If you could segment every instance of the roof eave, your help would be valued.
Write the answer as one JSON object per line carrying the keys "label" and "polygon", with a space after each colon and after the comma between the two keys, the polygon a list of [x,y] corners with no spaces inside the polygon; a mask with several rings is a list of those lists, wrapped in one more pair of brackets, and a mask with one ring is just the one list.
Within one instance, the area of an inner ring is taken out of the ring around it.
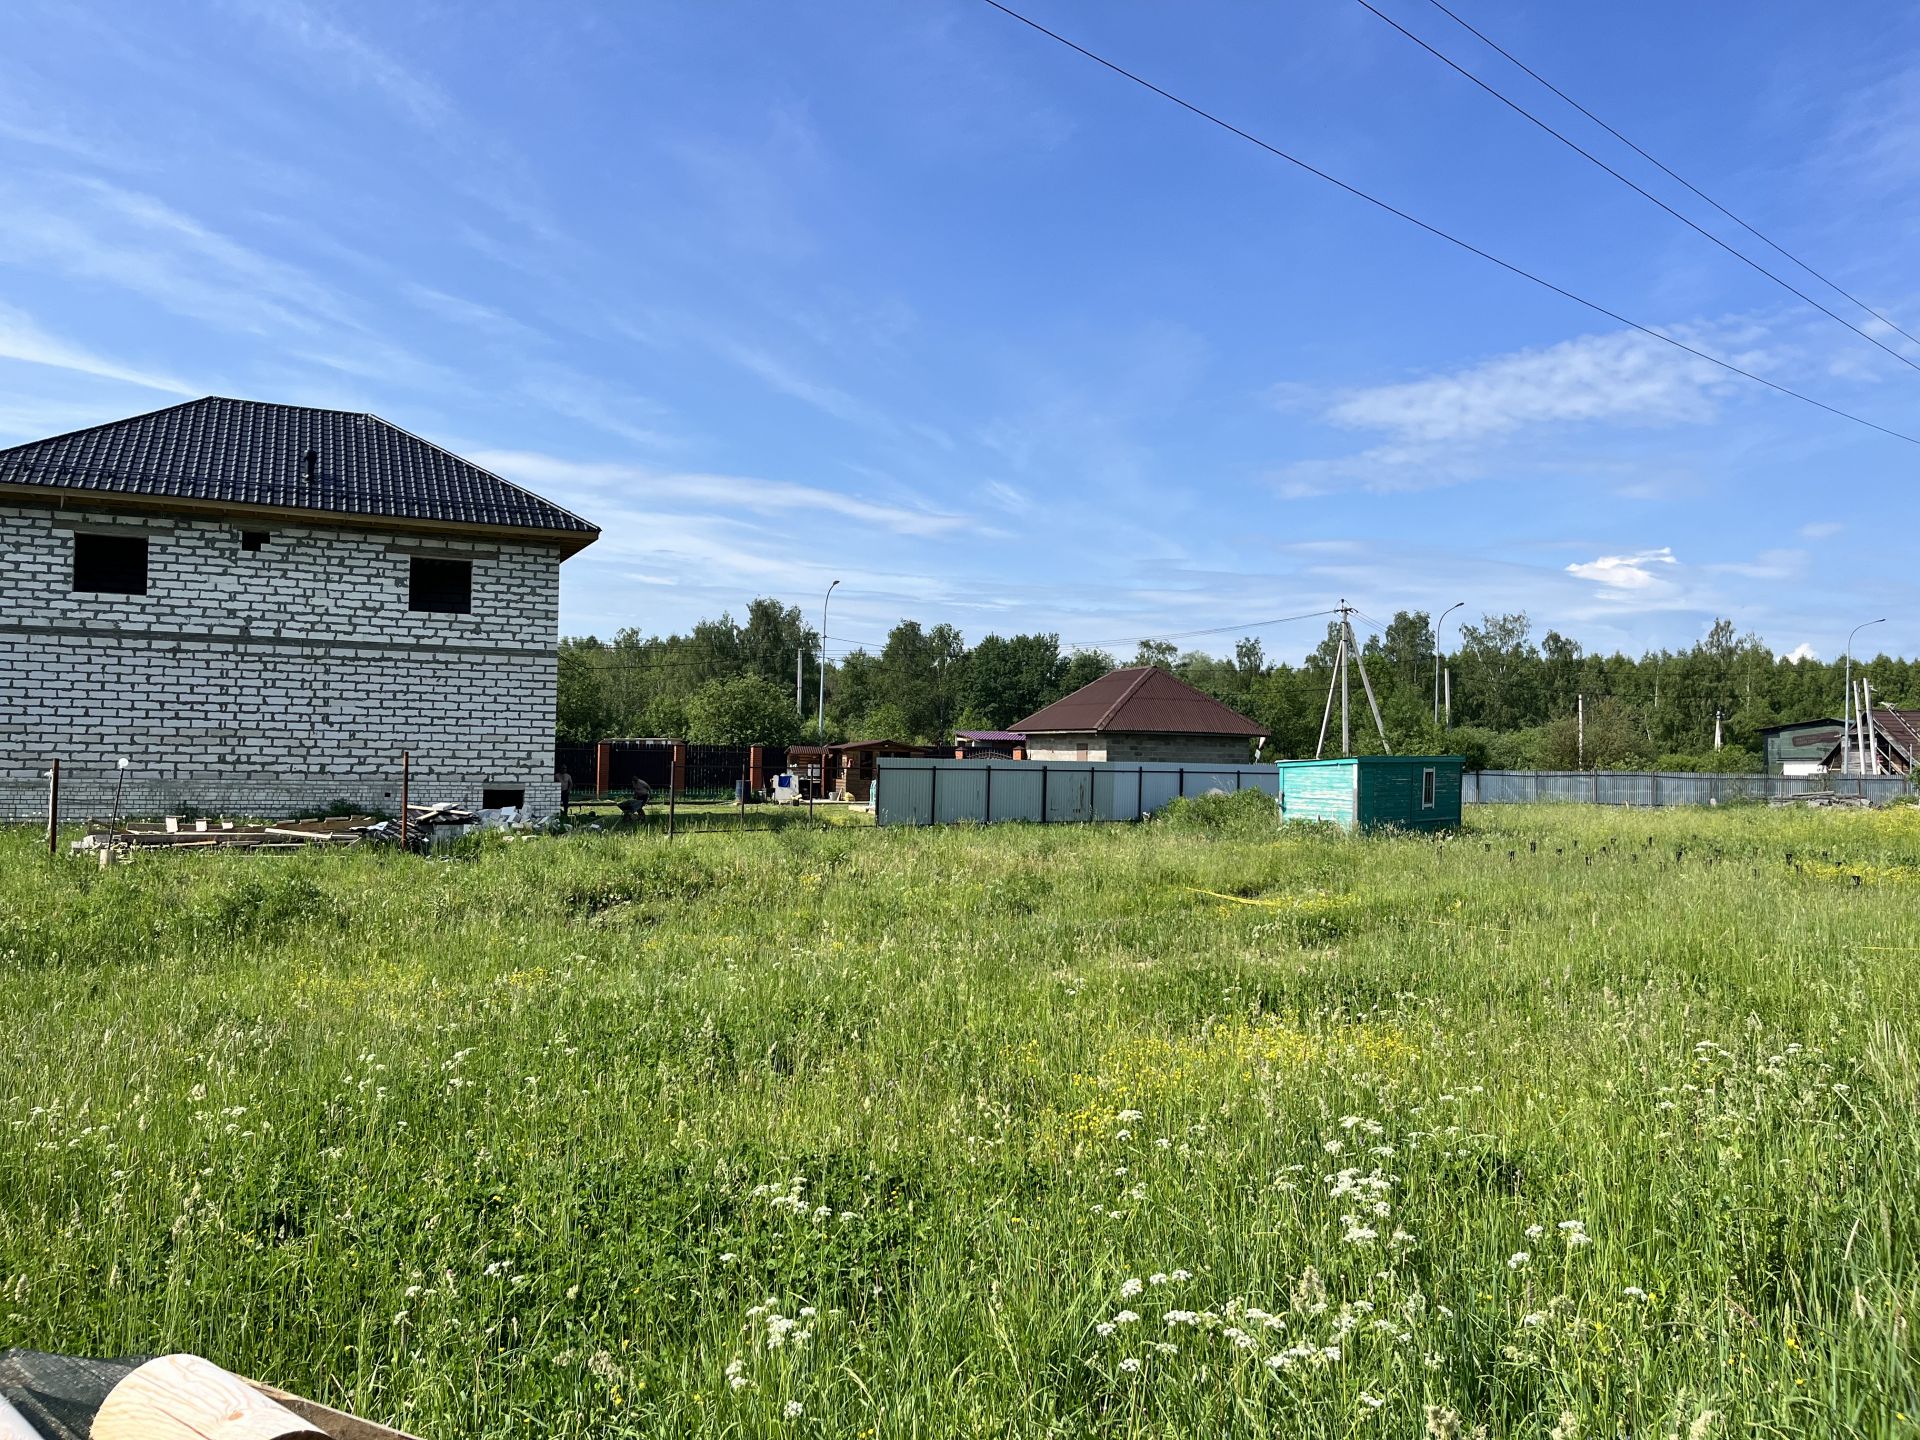
{"label": "roof eave", "polygon": [[181,514],[204,518],[255,519],[392,532],[556,545],[563,560],[590,546],[602,534],[597,527],[581,530],[436,520],[424,517],[400,517],[310,508],[107,491],[93,489],[0,481],[0,498],[52,508],[81,508],[149,514]]}

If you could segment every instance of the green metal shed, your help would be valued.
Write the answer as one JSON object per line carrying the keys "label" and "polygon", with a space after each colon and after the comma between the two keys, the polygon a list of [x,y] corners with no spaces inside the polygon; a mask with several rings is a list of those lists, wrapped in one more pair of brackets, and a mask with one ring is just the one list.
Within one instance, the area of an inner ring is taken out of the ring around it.
{"label": "green metal shed", "polygon": [[1451,829],[1461,824],[1463,756],[1367,756],[1312,760],[1286,760],[1275,763],[1279,778],[1279,804],[1283,820],[1324,820],[1349,829],[1397,828],[1407,830]]}

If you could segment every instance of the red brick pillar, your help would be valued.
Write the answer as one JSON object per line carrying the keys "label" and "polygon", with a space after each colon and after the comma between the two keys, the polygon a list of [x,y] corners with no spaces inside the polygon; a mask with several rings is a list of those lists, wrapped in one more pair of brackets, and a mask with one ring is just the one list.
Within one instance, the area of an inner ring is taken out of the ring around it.
{"label": "red brick pillar", "polygon": [[597,796],[604,797],[610,789],[611,759],[611,743],[602,741],[595,745],[595,792]]}
{"label": "red brick pillar", "polygon": [[671,774],[671,787],[674,794],[685,793],[687,774],[687,743],[675,741],[672,747]]}
{"label": "red brick pillar", "polygon": [[749,751],[749,767],[748,780],[750,792],[757,794],[765,790],[765,761],[764,746],[752,745]]}
{"label": "red brick pillar", "polygon": [[1017,761],[1024,760],[1027,758],[1026,749],[1024,745],[1016,744],[1013,748],[1013,754],[1012,758]]}

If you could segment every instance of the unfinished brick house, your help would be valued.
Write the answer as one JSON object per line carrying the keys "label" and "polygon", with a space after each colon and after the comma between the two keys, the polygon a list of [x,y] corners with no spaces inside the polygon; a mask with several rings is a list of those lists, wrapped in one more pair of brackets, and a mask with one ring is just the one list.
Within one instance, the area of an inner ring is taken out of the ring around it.
{"label": "unfinished brick house", "polygon": [[390,813],[398,809],[401,751],[410,751],[415,802],[520,803],[536,816],[559,805],[553,767],[559,565],[599,535],[589,522],[373,415],[213,397],[0,451],[0,819],[44,815],[48,762],[61,759],[64,814],[105,814],[120,783],[124,813],[308,814],[337,800]]}

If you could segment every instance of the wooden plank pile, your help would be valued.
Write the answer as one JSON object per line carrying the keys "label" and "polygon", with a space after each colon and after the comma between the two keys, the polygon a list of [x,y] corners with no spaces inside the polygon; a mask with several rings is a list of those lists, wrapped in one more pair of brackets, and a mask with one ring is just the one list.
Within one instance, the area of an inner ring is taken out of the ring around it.
{"label": "wooden plank pile", "polygon": [[102,1361],[14,1349],[0,1354],[0,1440],[416,1440],[403,1432],[359,1418],[275,1388],[231,1374],[201,1357],[179,1353],[145,1361]]}
{"label": "wooden plank pile", "polygon": [[[96,826],[70,847],[75,851],[126,852],[149,849],[202,849],[217,848],[278,851],[372,843],[399,844],[402,828],[398,821],[365,814],[261,823],[250,823],[232,820],[166,818],[163,822],[124,822],[117,826]],[[407,841],[411,848],[425,848],[437,828],[470,826],[480,820],[477,811],[448,802],[408,807]]]}

